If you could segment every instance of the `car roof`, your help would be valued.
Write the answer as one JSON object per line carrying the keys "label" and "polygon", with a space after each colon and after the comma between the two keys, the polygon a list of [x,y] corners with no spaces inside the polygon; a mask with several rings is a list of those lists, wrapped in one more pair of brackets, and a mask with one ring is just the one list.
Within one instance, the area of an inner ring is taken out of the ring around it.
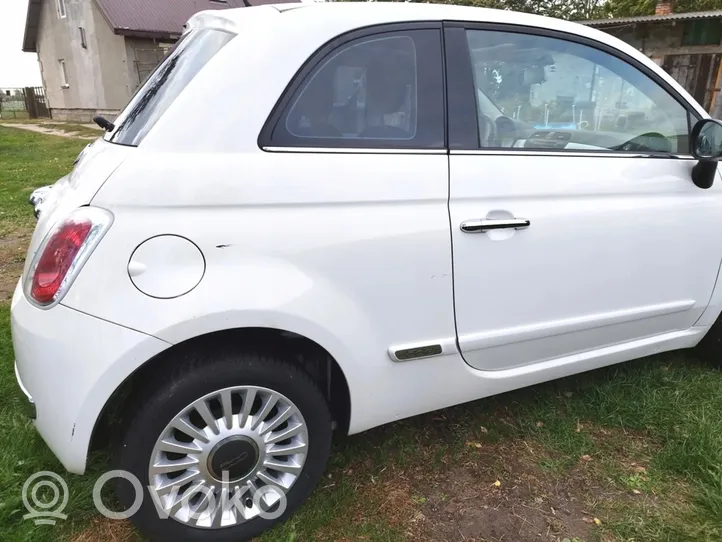
{"label": "car roof", "polygon": [[360,28],[382,24],[421,21],[463,21],[502,24],[543,29],[584,37],[609,46],[636,60],[658,74],[691,104],[703,118],[708,116],[702,107],[670,76],[662,71],[658,65],[634,47],[607,33],[578,23],[543,16],[504,10],[445,4],[406,2],[315,2],[311,0],[295,3],[273,4],[216,11],[204,11],[197,14],[189,23],[195,19],[199,25],[234,27],[237,32],[242,32],[250,24],[259,32],[266,24],[271,29],[277,25],[281,34],[287,29],[294,28],[295,39],[302,39],[320,45],[344,33]]}
{"label": "car roof", "polygon": [[235,8],[224,10],[217,15],[240,23],[249,10],[273,9],[288,16],[300,19],[321,19],[335,27],[337,23],[347,23],[349,29],[375,24],[420,21],[462,21],[483,22],[537,27],[593,37],[599,41],[606,41],[612,36],[601,31],[577,23],[531,14],[505,10],[456,5],[431,3],[398,2],[300,2],[296,3],[270,4],[248,8]]}
{"label": "car roof", "polygon": [[635,48],[608,33],[574,22],[537,15],[505,10],[446,4],[405,2],[318,2],[303,0],[296,3],[268,4],[243,8],[235,8],[219,11],[202,11],[194,17],[205,17],[206,22],[222,20],[224,24],[240,28],[251,19],[261,24],[291,23],[310,30],[313,36],[323,42],[348,31],[364,27],[382,24],[421,21],[458,21],[479,22],[514,25],[545,29],[586,37],[613,47],[649,65],[651,61]]}

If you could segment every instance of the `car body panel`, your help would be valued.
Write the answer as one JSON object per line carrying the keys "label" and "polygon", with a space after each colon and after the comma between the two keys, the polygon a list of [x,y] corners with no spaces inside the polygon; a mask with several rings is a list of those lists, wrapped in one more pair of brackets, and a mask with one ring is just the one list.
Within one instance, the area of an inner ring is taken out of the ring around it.
{"label": "car body panel", "polygon": [[[467,362],[479,369],[496,370],[537,363],[575,352],[594,350],[646,337],[687,329],[697,323],[712,295],[722,257],[722,246],[715,236],[698,236],[701,231],[722,231],[722,184],[716,183],[710,190],[701,190],[690,181],[694,160],[613,156],[557,156],[482,153],[450,156],[451,186],[450,206],[454,253],[454,275],[457,327],[460,347]],[[504,230],[468,234],[459,229],[464,221],[495,216],[528,218],[532,224],[524,230]]]}
{"label": "car body panel", "polygon": [[[19,287],[13,302],[13,333],[21,379],[38,403],[38,428],[69,471],[82,472],[93,427],[107,398],[139,367],[170,346],[217,330],[263,327],[295,332],[321,345],[333,356],[347,380],[351,397],[350,434],[398,419],[654,353],[696,345],[717,316],[704,312],[710,282],[720,268],[694,246],[682,246],[682,231],[669,230],[678,257],[703,257],[706,268],[691,271],[685,262],[659,278],[690,272],[683,285],[661,301],[636,290],[628,292],[652,324],[684,314],[686,330],[679,321],[654,327],[653,333],[613,334],[590,349],[555,350],[527,365],[467,365],[458,350],[453,291],[452,229],[464,208],[449,210],[449,167],[453,174],[461,163],[446,151],[322,152],[314,149],[259,149],[258,135],[290,81],[317,49],[348,31],[375,25],[422,21],[479,21],[544,28],[582,35],[611,46],[650,68],[687,100],[701,118],[708,114],[669,76],[639,51],[604,33],[572,23],[497,10],[425,4],[328,3],[281,11],[268,6],[199,14],[190,23],[239,32],[183,90],[137,148],[96,142],[99,155],[70,176],[78,186],[40,218],[28,255],[28,262],[51,224],[78,205],[90,204],[110,210],[116,219],[59,306],[46,310],[31,307]],[[604,185],[602,172],[593,173],[584,191],[563,181],[550,191],[513,198],[492,188],[481,196],[463,185],[452,188],[452,197],[510,208],[511,199],[524,205],[518,212],[541,211],[552,226],[540,228],[556,242],[567,227],[579,227],[558,219],[543,200],[592,211],[591,197],[606,197],[607,211],[624,221],[623,228],[655,234],[648,224],[636,224],[627,207],[647,197],[647,219],[668,208],[692,218],[693,204],[706,211],[695,229],[718,229],[718,221],[707,212],[717,201],[717,188],[708,194],[690,195],[693,184],[678,191],[689,199],[683,206],[674,203],[674,184],[692,164],[681,160],[659,186],[665,193],[651,195],[653,182],[626,187]],[[159,300],[141,293],[130,280],[128,266],[134,250],[149,238],[165,234],[185,237],[201,250],[207,267],[201,282],[185,295]],[[493,283],[482,285],[483,299],[465,298],[464,314],[476,310],[495,315],[508,331],[515,301],[506,302],[494,283],[508,279],[498,267]],[[618,296],[587,309],[597,320],[630,325]],[[525,173],[507,174],[508,159],[490,156],[494,178],[503,176],[525,191],[530,188]],[[397,349],[441,345],[441,355],[400,362],[394,353]],[[622,230],[614,230],[615,262],[632,247]],[[619,179],[645,176],[638,166],[620,166]],[[548,171],[571,171],[567,156],[549,165]],[[527,319],[520,337],[534,340],[535,321]],[[530,283],[521,283],[522,301],[537,299]],[[718,287],[712,297],[718,315],[722,300]],[[658,250],[648,250],[656,263],[664,261]],[[573,332],[580,322],[566,322],[564,330]],[[53,395],[54,381],[61,380],[62,393]],[[67,412],[51,413],[51,405],[63,405]],[[556,317],[546,307],[543,317]],[[524,280],[515,270],[509,277]]]}
{"label": "car body panel", "polygon": [[11,325],[17,373],[27,394],[31,396],[37,409],[36,426],[40,434],[68,471],[75,473],[84,473],[91,436],[97,420],[111,395],[135,368],[171,345],[164,341],[60,305],[48,310],[37,308],[26,299],[19,283],[12,300]]}

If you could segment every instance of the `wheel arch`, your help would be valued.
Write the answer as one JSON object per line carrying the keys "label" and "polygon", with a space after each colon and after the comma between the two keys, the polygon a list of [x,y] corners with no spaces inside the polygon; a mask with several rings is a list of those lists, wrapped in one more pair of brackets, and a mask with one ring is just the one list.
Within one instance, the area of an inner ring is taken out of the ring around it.
{"label": "wheel arch", "polygon": [[123,423],[127,405],[152,388],[152,382],[180,356],[197,355],[210,358],[215,352],[225,352],[242,349],[274,354],[297,364],[318,384],[329,405],[335,429],[344,435],[348,433],[351,415],[351,396],[347,379],[340,365],[327,349],[306,336],[282,329],[259,327],[245,327],[213,331],[189,338],[172,346],[143,363],[120,384],[105,403],[93,427],[88,451],[104,447],[108,444],[117,427]]}

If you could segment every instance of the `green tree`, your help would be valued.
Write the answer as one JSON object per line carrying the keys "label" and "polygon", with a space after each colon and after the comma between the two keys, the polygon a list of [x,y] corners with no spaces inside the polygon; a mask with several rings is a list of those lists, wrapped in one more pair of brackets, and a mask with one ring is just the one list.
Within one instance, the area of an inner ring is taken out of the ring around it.
{"label": "green tree", "polygon": [[[626,17],[633,16],[654,15],[657,0],[608,0],[603,7],[604,12],[607,16],[616,17]],[[677,0],[673,2],[673,11],[676,13],[682,13],[722,9],[722,0]]]}
{"label": "green tree", "polygon": [[[594,18],[604,16],[603,0],[431,0],[432,2],[473,6],[516,11],[536,14],[565,19],[577,20]],[[378,0],[382,1],[399,1],[397,0]]]}

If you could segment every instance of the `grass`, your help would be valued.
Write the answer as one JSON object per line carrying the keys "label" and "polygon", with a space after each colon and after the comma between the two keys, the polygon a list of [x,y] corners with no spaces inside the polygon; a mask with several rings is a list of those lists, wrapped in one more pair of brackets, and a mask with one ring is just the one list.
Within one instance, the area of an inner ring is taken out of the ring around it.
{"label": "grass", "polygon": [[[16,386],[13,365],[13,356],[9,324],[9,303],[0,304],[0,400],[0,470],[0,540],[50,540],[54,537],[47,527],[43,529],[21,518],[26,512],[22,503],[21,490],[24,481],[35,472],[47,469],[64,475],[64,470],[37,434],[23,413],[21,394]],[[87,143],[79,140],[48,136],[0,126],[0,245],[4,247],[13,243],[19,232],[29,232],[35,221],[27,199],[32,189],[53,182],[68,172],[75,158]],[[78,514],[71,514],[67,528],[72,530],[78,521],[85,521],[92,509],[92,502],[88,498],[92,489],[92,479],[69,478],[71,493],[69,508],[77,508]],[[6,282],[15,282],[19,273],[16,267],[12,266],[15,272]],[[14,262],[2,261],[2,273],[8,273],[6,267]],[[0,252],[0,257],[9,258],[7,252]]]}
{"label": "grass", "polygon": [[[697,360],[693,352],[677,352],[640,360],[433,413],[381,427],[361,435],[337,439],[328,472],[311,498],[289,521],[261,537],[265,541],[328,540],[459,540],[463,537],[492,540],[544,540],[587,542],[630,541],[712,542],[722,539],[722,372],[716,365]],[[139,538],[128,523],[105,520],[95,513],[91,498],[93,482],[108,466],[103,452],[94,455],[86,477],[67,475],[21,412],[22,400],[14,379],[8,302],[0,303],[0,477],[0,541],[103,540],[134,540]],[[0,245],[34,224],[26,199],[32,188],[51,182],[66,173],[86,141],[37,134],[0,126]],[[70,486],[69,518],[53,527],[36,525],[23,519],[22,484],[32,473],[48,469],[63,475]]]}
{"label": "grass", "polygon": [[68,173],[74,159],[87,143],[72,138],[52,137],[10,128],[0,125],[0,236],[5,237],[20,229],[32,227],[34,219],[27,203],[30,192],[35,188],[52,183],[59,178]]}
{"label": "grass", "polygon": [[47,130],[61,131],[74,137],[87,138],[95,138],[99,137],[103,134],[102,130],[82,124],[70,122],[53,121],[49,119],[23,119],[19,117],[15,119],[11,117],[0,119],[0,125],[25,124],[32,124]]}

